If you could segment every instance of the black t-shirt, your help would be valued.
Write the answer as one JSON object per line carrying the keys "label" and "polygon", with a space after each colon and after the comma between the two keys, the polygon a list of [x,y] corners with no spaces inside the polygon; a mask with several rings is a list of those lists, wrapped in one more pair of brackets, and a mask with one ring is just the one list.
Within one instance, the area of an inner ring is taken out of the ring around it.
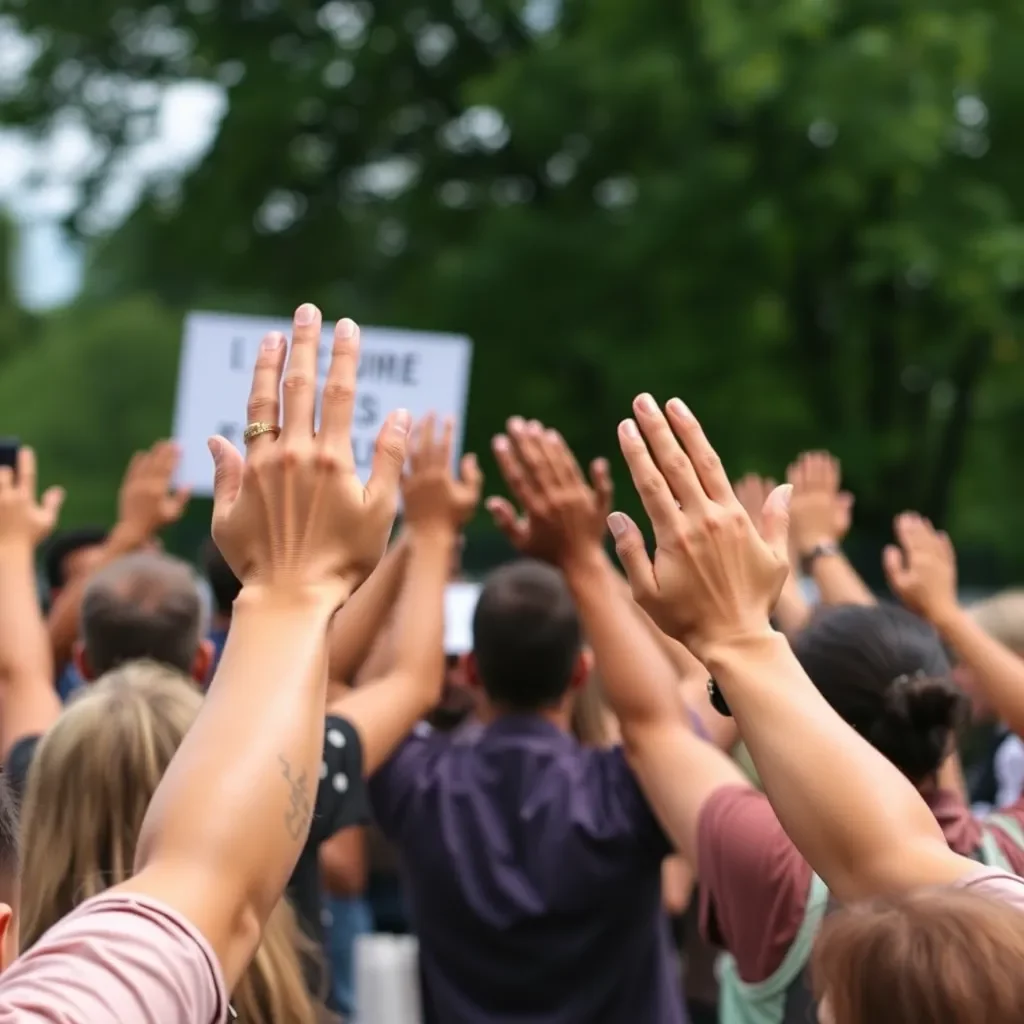
{"label": "black t-shirt", "polygon": [[[363,763],[360,738],[354,727],[344,719],[331,715],[326,719],[320,778],[310,833],[288,885],[287,891],[305,931],[317,944],[322,944],[323,932],[320,915],[322,900],[318,856],[318,846],[343,828],[368,823],[369,807],[362,767]],[[12,748],[5,765],[5,772],[12,790],[20,803],[24,794],[25,782],[40,735],[22,737]]]}

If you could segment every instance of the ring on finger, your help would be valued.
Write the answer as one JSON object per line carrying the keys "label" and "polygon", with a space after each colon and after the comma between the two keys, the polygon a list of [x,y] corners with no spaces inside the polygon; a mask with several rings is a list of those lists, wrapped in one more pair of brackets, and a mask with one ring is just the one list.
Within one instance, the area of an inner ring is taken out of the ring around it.
{"label": "ring on finger", "polygon": [[247,425],[244,430],[242,435],[244,444],[249,444],[255,439],[266,434],[273,434],[275,438],[280,434],[281,429],[278,425],[263,421],[257,421]]}

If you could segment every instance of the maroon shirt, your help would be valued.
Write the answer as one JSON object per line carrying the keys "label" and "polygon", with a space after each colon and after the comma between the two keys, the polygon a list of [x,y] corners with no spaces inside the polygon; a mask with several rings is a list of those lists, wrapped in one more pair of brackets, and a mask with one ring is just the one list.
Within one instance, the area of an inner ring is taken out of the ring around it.
{"label": "maroon shirt", "polygon": [[[766,796],[750,787],[726,786],[713,793],[702,810],[698,830],[701,928],[706,938],[733,954],[741,980],[750,984],[767,979],[778,969],[795,938],[804,918],[812,871],[781,826]],[[952,850],[964,856],[971,856],[981,843],[981,825],[961,799],[951,792],[939,792],[928,802]],[[1024,876],[1024,852],[995,825],[990,830],[1014,872]],[[999,812],[1024,824],[1024,798]]]}
{"label": "maroon shirt", "polygon": [[672,850],[631,773],[622,750],[585,749],[571,736],[539,717],[514,715],[457,738],[420,729],[370,781],[371,804],[381,829],[400,849],[420,951],[427,1024],[504,1024],[527,1020],[545,1024],[678,1024],[685,1019],[667,920],[661,908],[661,862]]}

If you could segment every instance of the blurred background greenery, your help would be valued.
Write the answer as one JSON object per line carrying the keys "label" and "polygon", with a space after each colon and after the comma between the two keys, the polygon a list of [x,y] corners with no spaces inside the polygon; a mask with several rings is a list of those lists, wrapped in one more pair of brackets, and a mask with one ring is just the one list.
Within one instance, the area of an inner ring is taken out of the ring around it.
{"label": "blurred background greenery", "polygon": [[[170,431],[181,321],[189,307],[282,315],[305,298],[366,323],[467,332],[475,342],[466,447],[482,453],[506,415],[517,412],[557,424],[582,456],[612,455],[624,508],[635,504],[615,448],[614,427],[639,389],[687,399],[735,475],[750,469],[780,475],[798,450],[819,446],[836,452],[857,501],[853,555],[872,582],[892,514],[913,506],[949,527],[965,556],[968,583],[1005,584],[1024,570],[1024,454],[1013,440],[1024,426],[1024,174],[1023,7],[1007,0],[776,0],[680,0],[393,0],[378,2],[9,0],[2,28],[31,44],[31,59],[0,83],[0,116],[8,131],[43,141],[69,122],[90,134],[96,156],[79,166],[66,226],[86,258],[82,288],[68,305],[43,313],[26,311],[0,260],[0,427],[37,445],[44,479],[68,487],[67,522],[109,521],[120,474],[131,452]],[[127,156],[153,133],[166,89],[202,81],[226,101],[210,147],[185,171],[156,169],[129,214],[105,222],[96,214]],[[489,560],[498,550],[481,515],[473,526],[472,561]],[[178,542],[188,548],[205,528],[209,508],[198,502]],[[10,252],[16,228],[7,228],[0,251]]]}

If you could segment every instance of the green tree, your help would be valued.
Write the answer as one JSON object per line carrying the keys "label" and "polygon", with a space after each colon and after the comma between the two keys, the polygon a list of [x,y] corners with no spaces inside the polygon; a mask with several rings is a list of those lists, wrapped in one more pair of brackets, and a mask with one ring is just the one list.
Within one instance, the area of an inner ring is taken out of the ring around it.
{"label": "green tree", "polygon": [[556,421],[584,455],[612,448],[615,424],[638,389],[681,393],[701,416],[731,467],[780,469],[800,446],[830,446],[842,456],[858,498],[858,519],[877,542],[893,512],[911,505],[946,521],[955,496],[953,526],[1024,564],[1024,541],[1014,523],[1021,456],[1010,441],[1024,379],[1016,353],[1024,262],[1022,143],[1016,124],[1024,86],[1015,66],[1024,46],[1020,9],[1006,0],[841,4],[834,0],[668,4],[645,0],[327,2],[98,2],[85,6],[35,0],[16,14],[25,32],[39,33],[41,55],[7,117],[38,127],[74,107],[104,140],[110,160],[96,171],[100,184],[125,144],[145,130],[146,116],[104,83],[204,80],[223,83],[230,104],[210,153],[180,187],[158,182],[134,217],[96,252],[90,282],[98,295],[149,289],[171,304],[280,308],[306,297],[370,321],[463,330],[477,341],[468,428],[471,445],[481,449],[505,412],[517,411]]}

